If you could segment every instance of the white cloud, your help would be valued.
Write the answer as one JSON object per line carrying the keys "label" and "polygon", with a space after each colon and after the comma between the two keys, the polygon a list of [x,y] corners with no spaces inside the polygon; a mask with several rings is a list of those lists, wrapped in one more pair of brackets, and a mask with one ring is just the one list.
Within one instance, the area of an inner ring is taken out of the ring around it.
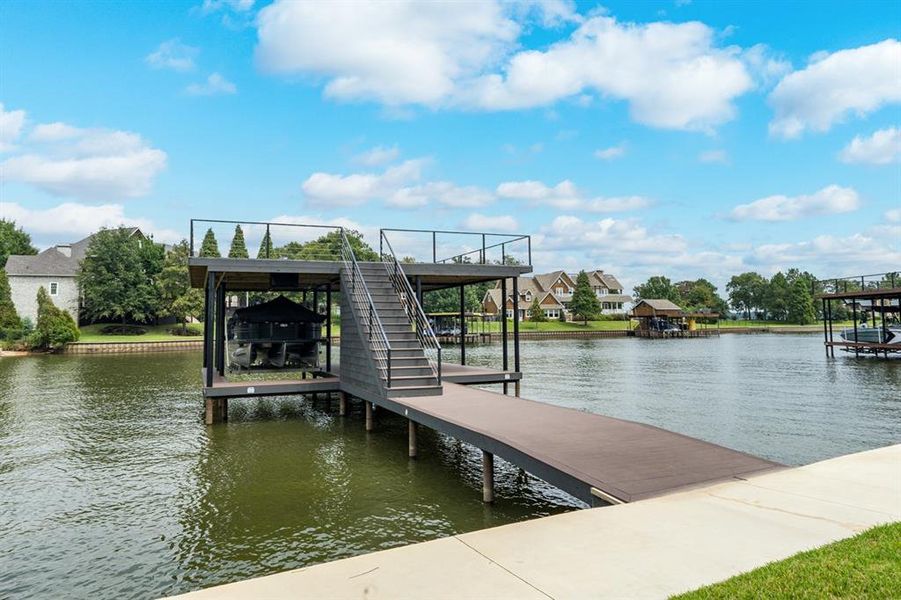
{"label": "white cloud", "polygon": [[877,165],[884,165],[901,162],[901,129],[893,127],[877,131],[868,137],[857,136],[840,152],[840,159],[846,163],[863,163]]}
{"label": "white cloud", "polygon": [[26,113],[24,110],[18,110],[6,111],[3,104],[0,102],[0,152],[6,152],[15,148],[14,144],[19,137],[25,123]]}
{"label": "white cloud", "polygon": [[149,192],[156,177],[166,166],[167,156],[165,152],[151,147],[140,135],[131,132],[96,128],[85,129],[58,122],[35,126],[27,138],[28,144],[23,150],[0,163],[0,181],[29,184],[53,195],[76,197],[90,200],[144,196]]}
{"label": "white cloud", "polygon": [[843,276],[849,273],[871,273],[896,269],[901,262],[897,233],[875,229],[865,233],[857,233],[844,237],[827,235],[819,236],[811,240],[792,243],[770,244],[759,246],[743,259],[751,267],[763,266],[765,271],[770,272],[786,269],[793,266],[800,266],[823,277]]}
{"label": "white cloud", "polygon": [[188,85],[185,90],[189,95],[196,96],[231,95],[237,93],[237,86],[218,73],[211,73],[204,83],[193,83]]}
{"label": "white cloud", "polygon": [[162,42],[156,50],[145,57],[146,64],[155,69],[169,69],[182,72],[190,71],[195,68],[194,60],[199,52],[197,48],[183,44],[177,39],[172,39],[167,41]]}
{"label": "white cloud", "polygon": [[168,229],[156,227],[150,220],[142,218],[134,218],[126,216],[124,206],[120,204],[106,204],[94,206],[68,202],[46,209],[32,209],[12,202],[0,202],[0,212],[5,218],[13,220],[31,234],[46,239],[52,243],[74,242],[104,227],[133,226],[139,227],[145,234],[152,234],[157,242],[174,243],[187,236],[181,233]]}
{"label": "white cloud", "polygon": [[600,197],[586,198],[570,180],[565,180],[552,187],[548,186],[540,181],[527,180],[501,183],[497,188],[496,192],[499,197],[508,199],[523,200],[535,205],[546,205],[562,210],[572,211],[577,210],[593,212],[619,212],[636,210],[650,206],[650,200],[640,196],[610,197]]}
{"label": "white cloud", "polygon": [[770,134],[786,138],[798,138],[805,130],[828,131],[834,123],[843,121],[849,114],[864,116],[885,105],[901,101],[901,77],[898,72],[901,61],[901,42],[892,38],[879,43],[815,56],[808,66],[783,78],[768,97],[776,115],[769,125]]}
{"label": "white cloud", "polygon": [[294,2],[279,0],[259,11],[256,60],[263,70],[275,73],[304,73],[328,78],[324,93],[329,97],[344,100],[374,99],[389,105],[408,104],[437,105],[451,96],[459,80],[474,76],[486,66],[497,61],[514,43],[520,31],[519,25],[505,15],[498,2],[461,3],[400,1],[387,3],[369,2]]}
{"label": "white cloud", "polygon": [[703,163],[711,163],[728,164],[728,154],[723,150],[711,150],[702,152],[698,155],[698,160]]}
{"label": "white cloud", "polygon": [[748,204],[738,205],[731,211],[730,216],[733,220],[790,221],[815,216],[846,213],[857,210],[860,206],[860,197],[853,188],[841,187],[837,185],[830,185],[810,195],[789,196],[777,195],[762,198]]}
{"label": "white cloud", "polygon": [[380,166],[392,162],[399,157],[400,151],[396,145],[391,147],[381,146],[376,146],[354,157],[354,162],[367,166]]}
{"label": "white cloud", "polygon": [[347,175],[339,175],[321,172],[314,173],[302,183],[302,190],[309,203],[328,206],[358,206],[371,199],[388,197],[407,185],[420,179],[422,169],[428,159],[421,158],[408,160],[396,166],[390,167],[382,173],[359,173]]}
{"label": "white cloud", "polygon": [[901,208],[887,210],[884,216],[887,221],[891,223],[901,223]]}
{"label": "white cloud", "polygon": [[[755,87],[745,59],[738,48],[718,48],[714,31],[702,23],[620,23],[608,16],[595,15],[583,20],[568,3],[543,3],[542,13],[552,21],[582,21],[570,36],[544,50],[518,50],[523,18],[522,5],[486,1],[477,3],[411,2],[310,3],[278,0],[259,12],[256,60],[264,71],[285,74],[302,74],[325,79],[325,96],[341,100],[374,100],[390,106],[416,104],[436,108],[458,107],[485,110],[506,110],[546,106],[568,97],[589,104],[596,95],[628,102],[633,119],[644,124],[669,129],[708,130],[734,117],[734,99]],[[769,66],[759,52],[750,54],[761,64]]]}
{"label": "white cloud", "polygon": [[516,232],[519,226],[517,221],[514,217],[507,215],[491,216],[478,213],[472,213],[461,223],[461,227],[465,230],[469,230],[483,232]]}
{"label": "white cloud", "polygon": [[451,208],[468,208],[485,206],[494,202],[494,196],[489,192],[476,186],[458,186],[448,181],[438,181],[412,187],[401,188],[387,199],[386,203],[390,206],[409,208],[424,206],[432,202]]}
{"label": "white cloud", "polygon": [[594,151],[595,157],[601,160],[610,160],[622,157],[626,151],[625,143]]}
{"label": "white cloud", "polygon": [[585,21],[568,40],[554,44],[546,52],[531,50],[516,53],[505,67],[503,75],[486,75],[473,84],[469,100],[481,108],[509,109],[546,105],[562,98],[593,92],[629,102],[631,116],[638,122],[661,128],[707,130],[734,117],[733,99],[751,89],[753,82],[736,50],[715,48],[713,31],[701,22],[682,23],[621,24],[611,17],[597,16]]}
{"label": "white cloud", "polygon": [[204,0],[202,6],[202,11],[206,13],[216,12],[220,10],[229,9],[238,12],[246,12],[251,10],[255,4],[255,0]]}

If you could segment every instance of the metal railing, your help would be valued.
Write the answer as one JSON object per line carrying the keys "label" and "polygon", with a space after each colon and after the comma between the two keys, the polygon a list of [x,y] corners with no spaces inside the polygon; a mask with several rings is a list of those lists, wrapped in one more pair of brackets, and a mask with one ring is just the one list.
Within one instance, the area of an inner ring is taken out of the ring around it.
{"label": "metal railing", "polygon": [[240,226],[249,258],[264,259],[295,259],[317,261],[341,261],[339,244],[335,238],[329,238],[328,233],[343,231],[341,226],[310,224],[206,219],[191,219],[189,235],[190,256],[200,256],[203,248],[202,240],[208,232],[212,232],[222,257],[228,257],[232,242],[238,226]]}
{"label": "metal railing", "polygon": [[361,330],[367,338],[370,350],[375,357],[384,361],[386,366],[386,387],[391,388],[391,368],[392,350],[388,338],[352,249],[343,229],[339,228],[342,242],[341,253],[344,268],[342,270],[342,290],[347,296],[361,326]]}
{"label": "metal railing", "polygon": [[[464,262],[478,264],[523,264],[531,266],[531,236],[523,234],[508,234],[502,233],[386,228],[380,230],[380,256],[384,255],[384,242],[388,240],[386,232],[394,232],[412,237],[414,249],[410,256],[420,262],[445,263],[457,263]],[[466,239],[466,243],[450,243],[459,247],[447,254],[443,251],[449,237]]]}
{"label": "metal railing", "polygon": [[814,283],[813,294],[831,294],[888,289],[901,287],[901,271],[889,272],[819,280]]}
{"label": "metal railing", "polygon": [[433,328],[424,311],[388,239],[382,230],[380,234],[380,258],[385,263],[389,278],[413,327],[417,338],[428,361],[434,375],[440,385],[442,377],[442,349]]}

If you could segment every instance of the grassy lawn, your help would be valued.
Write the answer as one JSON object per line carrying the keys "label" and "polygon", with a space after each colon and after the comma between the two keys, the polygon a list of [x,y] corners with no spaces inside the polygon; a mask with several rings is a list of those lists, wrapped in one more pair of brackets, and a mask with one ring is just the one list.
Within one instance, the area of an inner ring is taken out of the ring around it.
{"label": "grassy lawn", "polygon": [[[773,328],[784,327],[803,327],[800,325],[776,321],[750,320],[721,320],[719,323],[720,327],[744,327],[748,328],[767,327]],[[848,322],[834,322],[832,327],[839,326],[853,326],[849,320]],[[822,322],[818,322],[813,324],[804,326],[813,328],[817,327],[822,329]]]}
{"label": "grassy lawn", "polygon": [[178,326],[175,325],[155,326],[144,326],[147,331],[144,335],[104,335],[99,331],[109,324],[93,324],[80,327],[81,335],[78,342],[88,342],[92,343],[101,342],[146,342],[200,340],[203,336],[178,336],[170,334],[167,330]]}
{"label": "grassy lawn", "polygon": [[822,598],[875,599],[892,599],[901,597],[901,558],[901,522],[873,528],[855,537],[795,555],[783,561],[775,562],[716,584],[674,597],[680,600],[746,599],[818,599]]}
{"label": "grassy lawn", "polygon": [[[607,330],[621,330],[633,328],[636,323],[633,321],[631,325],[628,321],[589,321],[587,326],[580,322],[562,322],[555,320],[543,322],[520,321],[520,332],[533,331],[574,331]],[[484,331],[500,333],[501,322],[486,322]],[[480,325],[470,323],[470,330],[474,333],[483,331]],[[508,331],[512,333],[513,327],[512,320],[508,320]]]}

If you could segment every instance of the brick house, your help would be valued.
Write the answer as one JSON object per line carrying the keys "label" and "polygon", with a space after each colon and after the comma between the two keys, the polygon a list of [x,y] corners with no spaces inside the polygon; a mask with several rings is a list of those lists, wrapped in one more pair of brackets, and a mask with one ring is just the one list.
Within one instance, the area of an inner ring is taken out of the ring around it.
{"label": "brick house", "polygon": [[[572,316],[568,308],[575,288],[576,275],[561,270],[518,279],[519,295],[517,306],[521,320],[528,320],[530,308],[535,297],[539,298],[539,303],[548,319],[558,319],[562,313],[567,320],[572,320]],[[617,314],[629,312],[633,298],[623,293],[622,285],[615,277],[600,270],[587,272],[592,289],[601,304],[602,314]],[[495,287],[487,291],[483,300],[483,312],[496,316],[502,303],[500,282]],[[507,317],[512,319],[514,306],[512,295],[512,280],[507,280],[508,297],[504,303]]]}

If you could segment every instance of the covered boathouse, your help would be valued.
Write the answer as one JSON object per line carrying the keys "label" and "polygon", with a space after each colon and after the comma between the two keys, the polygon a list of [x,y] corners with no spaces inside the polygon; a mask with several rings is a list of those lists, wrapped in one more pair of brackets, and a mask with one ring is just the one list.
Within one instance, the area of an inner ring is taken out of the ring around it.
{"label": "covered boathouse", "polygon": [[[408,457],[417,456],[417,427],[425,426],[480,448],[483,456],[483,501],[494,499],[494,458],[495,454],[590,505],[617,504],[665,494],[679,489],[781,468],[777,463],[651,426],[519,398],[521,374],[518,315],[502,320],[501,355],[494,369],[466,365],[466,336],[460,337],[459,364],[447,362],[433,326],[421,307],[424,292],[458,287],[461,318],[465,316],[465,286],[485,282],[511,283],[516,297],[519,276],[531,272],[531,239],[528,235],[389,229],[379,231],[379,253],[375,256],[341,227],[192,219],[189,269],[192,285],[205,291],[203,386],[206,424],[227,422],[229,399],[281,395],[338,395],[338,415],[347,416],[348,402],[356,400],[364,405],[366,431],[374,431],[376,407],[408,419]],[[258,259],[201,257],[195,254],[194,235],[197,226],[226,232],[237,225],[263,241]],[[227,307],[235,297],[265,297],[275,292],[286,296],[265,310],[233,311]],[[337,355],[333,349],[332,304],[340,306],[340,343]],[[293,365],[299,378],[273,378],[269,372]],[[275,257],[273,241],[293,249],[293,258]],[[474,388],[468,384],[499,384],[503,394]],[[324,335],[317,319],[309,318],[309,311],[324,318]],[[515,396],[508,395],[511,382]]]}
{"label": "covered boathouse", "polygon": [[[897,272],[882,273],[817,281],[814,285],[814,295],[821,303],[825,352],[827,357],[835,357],[835,347],[858,356],[862,355],[888,358],[901,352],[901,275]],[[838,328],[834,322],[849,318],[853,321],[851,326]]]}

